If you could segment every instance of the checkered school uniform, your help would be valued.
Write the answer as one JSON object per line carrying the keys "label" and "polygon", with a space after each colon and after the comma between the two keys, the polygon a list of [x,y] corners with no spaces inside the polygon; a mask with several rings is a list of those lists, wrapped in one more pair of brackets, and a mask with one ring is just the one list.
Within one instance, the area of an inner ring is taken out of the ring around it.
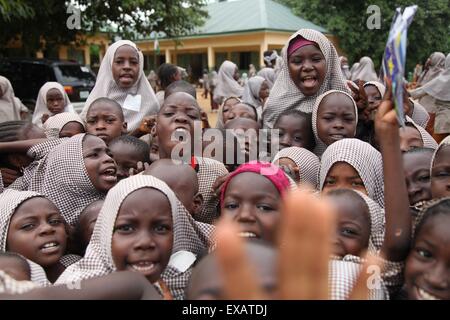
{"label": "checkered school uniform", "polygon": [[374,200],[384,209],[384,192],[383,169],[382,157],[380,153],[369,144],[360,140],[352,138],[352,139],[347,138],[336,142],[330,145],[325,151],[322,156],[319,174],[319,190],[323,189],[326,177],[329,171],[334,164],[338,162],[345,162],[351,165],[357,171],[363,182],[369,196]]}
{"label": "checkered school uniform", "polygon": [[80,124],[85,130],[85,124],[81,119],[78,114],[67,112],[62,112],[64,113],[57,114],[48,118],[46,122],[43,125],[44,130],[46,135],[48,139],[59,139],[59,134],[63,127],[67,124],[71,122],[76,122]]}
{"label": "checkered school uniform", "polygon": [[16,280],[10,276],[2,270],[0,270],[0,294],[21,294],[27,292],[36,288],[39,287],[37,284],[31,281],[20,281]]}
{"label": "checkered school uniform", "polygon": [[[293,34],[286,43],[282,51],[282,60],[283,58],[282,68],[275,82],[263,111],[263,123],[265,128],[272,128],[279,115],[285,111],[294,109],[308,113],[312,112],[314,104],[318,96],[330,90],[338,90],[350,92],[346,85],[346,81],[342,73],[337,52],[332,43],[321,33],[315,30],[309,29],[301,29]],[[294,83],[289,74],[287,53],[290,41],[296,38],[297,36],[301,36],[306,39],[315,42],[319,47],[326,60],[327,71],[324,81],[319,90],[314,96],[305,96]]]}
{"label": "checkered school uniform", "polygon": [[[116,271],[111,251],[114,226],[121,205],[129,194],[136,190],[147,187],[159,190],[168,198],[172,211],[174,239],[171,260],[177,260],[172,258],[177,255],[191,255],[194,259],[208,250],[209,241],[204,242],[212,228],[204,229],[202,224],[197,224],[171,190],[163,181],[148,175],[135,175],[121,181],[109,191],[98,217],[91,240],[86,250],[85,256],[81,260],[67,268],[57,281],[56,284],[72,283],[86,279],[97,277]],[[161,276],[167,285],[174,299],[183,299],[185,287],[189,278],[191,266],[181,268],[175,263],[170,262]]]}
{"label": "checkered school uniform", "polygon": [[423,143],[423,147],[434,149],[436,149],[438,146],[437,142],[434,139],[424,128],[417,124],[408,116],[406,116],[406,123],[408,123],[412,124],[414,128],[416,128],[419,132]]}

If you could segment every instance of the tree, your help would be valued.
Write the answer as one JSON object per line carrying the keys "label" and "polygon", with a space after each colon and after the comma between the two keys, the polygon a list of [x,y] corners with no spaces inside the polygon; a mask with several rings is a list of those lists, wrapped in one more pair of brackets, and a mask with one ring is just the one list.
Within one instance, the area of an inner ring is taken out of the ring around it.
{"label": "tree", "polygon": [[[417,4],[419,8],[408,31],[407,66],[407,70],[413,69],[416,63],[420,62],[424,63],[428,56],[435,51],[441,51],[447,54],[450,50],[450,0],[414,0],[398,0],[394,1],[382,0],[347,1],[343,0],[275,0],[292,8],[293,13],[324,27],[339,38],[339,44],[350,60],[356,62],[362,57],[367,55],[372,57],[377,68],[381,66],[381,61],[395,9],[400,6],[404,8],[409,5]],[[367,13],[367,8],[371,5],[376,5],[380,8],[381,16],[381,28],[369,30],[367,26],[367,20],[372,13]]]}
{"label": "tree", "polygon": [[[35,51],[44,48],[51,49],[54,44],[66,44],[73,41],[80,41],[80,35],[86,35],[102,31],[106,31],[112,34],[127,38],[133,39],[141,35],[148,35],[153,31],[162,32],[169,37],[175,37],[184,35],[190,32],[197,26],[201,25],[208,14],[204,9],[205,0],[151,0],[74,0],[70,1],[52,0],[0,0],[0,52],[11,39],[22,39],[24,55],[32,56]],[[69,29],[66,24],[72,13],[67,13],[70,3],[76,8],[80,9],[81,29]],[[20,11],[14,10],[21,7]]]}

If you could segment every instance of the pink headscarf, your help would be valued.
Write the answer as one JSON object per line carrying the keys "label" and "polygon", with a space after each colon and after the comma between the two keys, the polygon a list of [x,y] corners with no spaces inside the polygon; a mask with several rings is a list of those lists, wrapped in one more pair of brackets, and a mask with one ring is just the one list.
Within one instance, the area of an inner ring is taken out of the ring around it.
{"label": "pink headscarf", "polygon": [[298,49],[304,46],[309,45],[313,45],[317,46],[318,45],[314,42],[306,39],[300,36],[291,41],[288,48],[288,57],[294,52]]}
{"label": "pink headscarf", "polygon": [[289,181],[287,177],[283,171],[277,166],[268,162],[256,161],[251,161],[251,162],[240,165],[236,170],[232,172],[224,183],[221,191],[220,198],[221,207],[223,206],[224,196],[227,188],[230,182],[236,175],[247,172],[251,172],[263,175],[272,182],[279,192],[281,196],[289,189],[290,185]]}

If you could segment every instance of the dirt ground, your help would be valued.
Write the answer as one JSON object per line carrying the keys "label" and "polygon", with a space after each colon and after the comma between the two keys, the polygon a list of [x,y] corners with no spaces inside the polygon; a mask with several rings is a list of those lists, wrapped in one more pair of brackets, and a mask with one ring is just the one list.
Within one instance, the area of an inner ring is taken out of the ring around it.
{"label": "dirt ground", "polygon": [[203,90],[204,89],[198,88],[197,89],[197,100],[201,108],[206,111],[208,115],[208,119],[211,127],[214,128],[217,120],[217,112],[213,113],[211,111],[210,101],[210,97],[208,93],[208,98],[206,99],[202,96]]}

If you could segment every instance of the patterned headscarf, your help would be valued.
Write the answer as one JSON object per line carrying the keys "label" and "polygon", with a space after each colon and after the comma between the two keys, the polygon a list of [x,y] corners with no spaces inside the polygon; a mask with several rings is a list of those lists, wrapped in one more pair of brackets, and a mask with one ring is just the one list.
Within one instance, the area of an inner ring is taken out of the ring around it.
{"label": "patterned headscarf", "polygon": [[414,100],[412,100],[414,106],[413,108],[413,112],[411,116],[412,119],[415,123],[423,128],[425,128],[427,125],[430,117],[428,113],[424,107],[421,104]]}
{"label": "patterned headscarf", "polygon": [[437,142],[434,139],[425,129],[418,125],[408,116],[406,116],[406,123],[407,123],[411,124],[414,128],[418,130],[420,134],[422,142],[423,142],[423,147],[434,149],[436,149],[438,146]]}
{"label": "patterned headscarf", "polygon": [[375,86],[379,92],[381,96],[382,99],[384,95],[385,94],[386,88],[383,84],[377,81],[369,81],[364,84],[364,87],[371,85]]}
{"label": "patterned headscarf", "polygon": [[442,71],[431,80],[421,87],[428,95],[434,97],[432,98],[438,99],[444,101],[450,101],[450,53],[445,59],[445,69]]}
{"label": "patterned headscarf", "polygon": [[378,77],[375,71],[374,64],[371,58],[366,56],[360,59],[359,64],[354,70],[352,73],[351,78],[352,81],[356,80],[371,81],[377,81]]}
{"label": "patterned headscarf", "polygon": [[21,106],[18,102],[18,99],[15,99],[14,91],[12,86],[10,82],[6,77],[0,76],[0,87],[3,94],[0,98],[0,122],[12,121],[16,120],[20,120],[20,112]]}
{"label": "patterned headscarf", "polygon": [[445,61],[445,55],[441,52],[434,52],[429,56],[430,62],[430,64],[428,68],[423,70],[423,71],[419,77],[417,84],[418,86],[422,86],[434,79],[440,74],[444,67]]}
{"label": "patterned headscarf", "polygon": [[84,163],[82,142],[86,134],[78,134],[62,142],[51,150],[48,154],[43,157],[32,173],[32,177],[29,180],[28,190],[38,192],[44,195],[58,207],[67,223],[73,225],[77,222],[82,209],[90,203],[96,200],[103,199],[105,195],[96,190],[91,182]]}
{"label": "patterned headscarf", "polygon": [[293,147],[289,147],[281,150],[276,154],[272,162],[273,163],[278,160],[282,158],[289,158],[297,165],[299,169],[300,183],[308,182],[315,190],[317,187],[317,179],[319,171],[320,165],[320,161],[318,157],[313,153],[305,148]]}
{"label": "patterned headscarf", "polygon": [[70,122],[76,122],[80,123],[83,128],[86,128],[84,123],[79,116],[75,113],[63,112],[64,113],[57,114],[53,116],[49,117],[43,126],[46,135],[48,139],[58,139],[60,131],[62,130],[64,126]]}
{"label": "patterned headscarf", "polygon": [[[86,279],[105,275],[116,271],[112,255],[112,239],[114,227],[120,207],[127,196],[138,189],[151,188],[158,190],[166,196],[170,204],[173,222],[174,241],[172,249],[172,257],[177,253],[185,251],[197,256],[207,249],[207,245],[201,239],[198,232],[202,231],[171,190],[163,181],[148,175],[135,175],[121,181],[109,191],[100,212],[89,244],[86,250],[84,258],[67,268],[57,281],[56,284],[72,283]],[[190,270],[180,270],[170,262],[161,276],[168,286],[174,298],[179,299],[183,297],[185,287],[190,275]]]}
{"label": "patterned headscarf", "polygon": [[218,111],[216,126],[217,129],[224,129],[223,113],[223,108],[228,100],[233,99],[234,99],[238,100],[238,104],[239,103],[243,101],[239,98],[234,96],[229,96],[231,97],[226,98],[221,105]]}
{"label": "patterned headscarf", "polygon": [[[272,128],[279,115],[285,111],[294,109],[308,113],[312,112],[313,106],[317,97],[327,91],[335,89],[349,92],[343,75],[341,71],[340,64],[336,50],[331,42],[321,33],[315,30],[309,29],[301,29],[290,37],[282,51],[283,62],[281,70],[270,93],[266,106],[263,112],[263,117],[264,127]],[[327,67],[326,74],[324,81],[317,93],[313,96],[305,96],[298,88],[290,77],[288,66],[287,48],[292,40],[298,37],[298,35],[310,41],[316,42],[325,58]]]}
{"label": "patterned headscarf", "polygon": [[221,207],[223,206],[224,196],[225,198],[225,193],[230,182],[235,176],[242,173],[251,172],[259,174],[269,179],[279,192],[281,196],[288,191],[290,187],[290,183],[286,175],[283,170],[276,166],[270,163],[266,162],[251,161],[251,162],[240,165],[237,169],[230,174],[224,183],[221,190],[220,199]]}
{"label": "patterned headscarf", "polygon": [[[313,108],[312,115],[312,127],[316,143],[314,151],[315,154],[320,157],[326,149],[327,145],[319,138],[317,126],[317,121],[318,111],[321,103],[324,98],[330,94],[336,93],[343,94],[350,98],[354,106],[355,110],[355,120],[357,125],[358,121],[358,109],[356,104],[354,100],[351,95],[344,91],[334,90],[330,90],[321,95],[317,98]],[[356,124],[355,129],[354,136],[356,135]]]}
{"label": "patterned headscarf", "polygon": [[430,176],[432,176],[431,173],[432,169],[434,165],[435,158],[440,149],[441,149],[445,146],[450,146],[450,136],[448,136],[444,139],[443,139],[435,150],[432,157],[431,161],[430,172]]}
{"label": "patterned headscarf", "polygon": [[64,101],[64,112],[76,113],[71,104],[69,98],[62,85],[57,82],[46,82],[40,89],[38,95],[35,110],[33,114],[32,123],[40,127],[44,127],[43,126],[41,119],[44,113],[50,116],[55,115],[50,112],[47,106],[47,95],[48,91],[52,89],[56,89],[62,94]]}
{"label": "patterned headscarf", "polygon": [[264,68],[259,71],[258,71],[257,75],[264,78],[267,82],[269,86],[269,88],[270,90],[273,86],[276,79],[276,77],[275,72],[273,68],[266,68],[268,67]]}
{"label": "patterned headscarf", "polygon": [[263,77],[259,76],[255,76],[251,78],[250,78],[244,88],[243,96],[242,97],[242,101],[250,104],[257,108],[257,107],[261,107],[261,102],[259,98],[259,94],[261,86],[265,80]]}
{"label": "patterned headscarf", "polygon": [[338,162],[345,162],[351,165],[358,173],[363,182],[368,194],[370,198],[377,202],[380,207],[384,208],[384,189],[382,156],[378,151],[369,144],[360,140],[347,138],[336,142],[329,146],[322,155],[321,161],[321,165],[319,173],[319,190],[323,189],[325,180],[331,167]]}
{"label": "patterned headscarf", "polygon": [[237,67],[233,62],[226,60],[222,64],[219,70],[218,76],[218,80],[216,88],[214,90],[214,101],[221,103],[222,100],[232,96],[242,97],[243,93],[243,88],[239,84],[233,77],[234,74]]}
{"label": "patterned headscarf", "polygon": [[[109,46],[99,70],[95,86],[90,94],[80,115],[85,122],[87,112],[92,102],[101,97],[107,97],[121,104],[127,126],[127,130],[130,132],[139,127],[142,118],[147,115],[156,114],[159,109],[159,104],[152,88],[144,73],[144,62],[142,53],[133,41],[126,40],[120,40]],[[116,50],[124,45],[128,45],[135,49],[139,57],[139,73],[137,81],[131,88],[125,89],[119,87],[113,78],[112,67]],[[141,104],[138,112],[122,107],[128,95],[135,96],[140,95],[141,99]]]}

